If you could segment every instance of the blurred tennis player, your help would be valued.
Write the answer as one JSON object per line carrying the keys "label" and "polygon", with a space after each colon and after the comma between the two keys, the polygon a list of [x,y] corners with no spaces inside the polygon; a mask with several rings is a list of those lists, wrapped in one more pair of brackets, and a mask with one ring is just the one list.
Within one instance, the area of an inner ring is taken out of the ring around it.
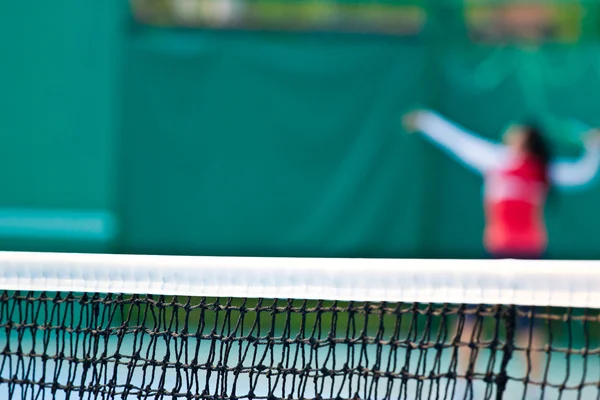
{"label": "blurred tennis player", "polygon": [[[550,188],[582,187],[590,183],[598,174],[600,163],[600,144],[598,131],[592,129],[585,137],[585,152],[579,159],[568,161],[555,161],[551,159],[550,152],[542,132],[535,124],[512,125],[504,134],[503,143],[496,143],[475,135],[431,111],[416,111],[404,116],[405,129],[410,132],[420,132],[430,141],[470,169],[484,178],[484,209],[486,222],[483,241],[486,250],[492,258],[536,259],[544,256],[548,242],[543,209]],[[528,326],[530,322],[524,317],[517,321],[520,336],[524,333],[528,336],[518,340],[529,340]],[[532,373],[538,374],[542,352],[536,352],[531,358]],[[531,344],[533,348],[541,348],[542,339],[535,328],[531,334]],[[473,338],[473,322],[468,318],[462,334]],[[462,356],[462,363],[468,361]]]}

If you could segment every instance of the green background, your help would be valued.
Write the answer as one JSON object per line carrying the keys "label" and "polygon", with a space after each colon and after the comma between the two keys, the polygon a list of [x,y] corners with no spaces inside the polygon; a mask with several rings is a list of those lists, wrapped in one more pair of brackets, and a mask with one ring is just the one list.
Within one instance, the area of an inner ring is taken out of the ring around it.
{"label": "green background", "polygon": [[[467,45],[450,19],[429,18],[431,29],[416,37],[374,35],[195,30],[154,28],[133,23],[117,1],[72,0],[41,6],[33,13],[20,3],[0,3],[0,50],[3,54],[0,70],[0,133],[2,140],[0,163],[0,249],[102,251],[214,255],[390,257],[482,257],[481,180],[416,136],[403,134],[399,115],[417,104],[430,106],[474,131],[496,139],[509,120],[531,112],[562,117],[575,117],[592,125],[600,125],[596,109],[600,94],[600,47],[591,40],[574,45],[545,44],[541,49],[522,46]],[[573,193],[557,193],[547,207],[551,242],[549,256],[559,258],[598,258],[600,186]],[[14,222],[2,224],[2,209],[8,216],[16,207],[22,215],[44,212],[59,215],[58,220],[76,220],[78,213],[88,213],[104,223],[93,239],[76,229],[37,235],[35,226],[18,233]],[[576,141],[554,124],[550,132],[559,154],[575,156],[580,149]]]}
{"label": "green background", "polygon": [[[9,1],[0,2],[0,226],[0,248],[23,250],[80,250],[101,251],[109,249],[107,239],[111,238],[110,218],[116,210],[115,163],[116,136],[119,128],[117,120],[117,80],[122,58],[118,48],[123,37],[122,10],[118,10],[116,1],[67,0],[56,3],[40,2],[34,5]],[[73,229],[72,224],[89,215],[107,227],[90,239],[82,229]],[[46,230],[40,228],[40,219],[49,226]]]}

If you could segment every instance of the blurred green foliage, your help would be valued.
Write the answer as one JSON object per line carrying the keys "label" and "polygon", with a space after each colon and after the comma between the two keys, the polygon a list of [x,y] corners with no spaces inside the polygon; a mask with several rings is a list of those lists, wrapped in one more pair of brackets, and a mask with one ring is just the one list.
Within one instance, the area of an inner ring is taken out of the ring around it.
{"label": "blurred green foliage", "polygon": [[420,0],[392,1],[359,1],[271,0],[215,0],[132,0],[136,15],[142,21],[158,25],[201,26],[256,29],[311,30],[368,31],[395,33],[417,33],[424,23],[425,17]]}
{"label": "blurred green foliage", "polygon": [[298,30],[319,30],[384,33],[389,34],[419,34],[434,8],[462,10],[446,17],[463,19],[473,37],[492,39],[529,36],[533,30],[538,30],[547,40],[572,42],[589,35],[598,33],[598,0],[556,0],[548,2],[533,0],[506,1],[490,0],[261,0],[132,0],[133,7],[139,20],[153,25]]}

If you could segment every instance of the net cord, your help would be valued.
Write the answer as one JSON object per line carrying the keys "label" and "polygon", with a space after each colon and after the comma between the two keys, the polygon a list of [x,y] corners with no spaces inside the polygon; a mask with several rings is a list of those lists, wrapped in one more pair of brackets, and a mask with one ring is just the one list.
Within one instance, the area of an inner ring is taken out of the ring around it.
{"label": "net cord", "polygon": [[92,292],[222,297],[275,298],[435,303],[506,304],[544,306],[600,308],[600,261],[500,260],[357,259],[269,258],[202,257],[88,254],[0,252],[0,290]]}

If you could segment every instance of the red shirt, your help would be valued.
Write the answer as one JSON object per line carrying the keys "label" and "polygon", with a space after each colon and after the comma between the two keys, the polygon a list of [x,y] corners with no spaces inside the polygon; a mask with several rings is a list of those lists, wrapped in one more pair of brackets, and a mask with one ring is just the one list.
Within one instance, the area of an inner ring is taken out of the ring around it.
{"label": "red shirt", "polygon": [[494,255],[512,257],[534,257],[541,256],[546,249],[548,240],[544,221],[543,210],[547,192],[547,178],[543,164],[530,156],[522,157],[507,157],[506,166],[489,172],[485,180],[485,205],[486,225],[484,242],[487,250]]}

